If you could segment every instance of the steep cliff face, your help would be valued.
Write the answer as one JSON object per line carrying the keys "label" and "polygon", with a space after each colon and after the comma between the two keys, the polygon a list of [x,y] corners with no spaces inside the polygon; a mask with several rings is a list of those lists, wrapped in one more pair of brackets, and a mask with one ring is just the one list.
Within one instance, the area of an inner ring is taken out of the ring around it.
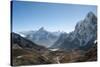
{"label": "steep cliff face", "polygon": [[[87,43],[91,41],[91,42],[95,42],[93,41],[97,40],[97,17],[91,12],[89,12],[85,18],[77,23],[75,27],[75,30],[74,31],[69,33],[70,34],[66,34],[65,36],[66,37],[62,39],[61,37],[64,37],[64,35],[61,35],[58,40],[52,47],[57,48],[66,49],[79,48],[80,46],[84,46],[89,44]],[[66,36],[67,35],[67,38]],[[62,42],[59,42],[60,41]]]}

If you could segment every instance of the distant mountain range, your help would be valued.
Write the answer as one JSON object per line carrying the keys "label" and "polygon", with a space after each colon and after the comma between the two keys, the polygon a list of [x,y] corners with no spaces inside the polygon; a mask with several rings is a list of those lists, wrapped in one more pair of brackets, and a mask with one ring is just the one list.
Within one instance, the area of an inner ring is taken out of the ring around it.
{"label": "distant mountain range", "polygon": [[12,48],[15,49],[24,49],[28,50],[26,49],[31,50],[35,49],[37,51],[42,51],[43,48],[43,50],[46,49],[45,47],[38,45],[31,41],[23,37],[16,33],[12,32],[11,35],[12,43],[11,41],[12,45]]}
{"label": "distant mountain range", "polygon": [[75,27],[75,30],[69,33],[61,32],[52,32],[46,31],[42,26],[39,30],[35,31],[30,31],[22,32],[18,33],[26,38],[26,39],[30,40],[35,43],[39,45],[46,46],[44,47],[51,48],[56,48],[65,49],[80,48],[78,47],[83,46],[88,45],[86,44],[90,41],[94,42],[92,41],[97,40],[97,18],[94,14],[93,12],[89,12],[84,19],[78,22]]}
{"label": "distant mountain range", "polygon": [[32,31],[20,32],[18,33],[21,35],[27,39],[28,39],[37,44],[40,45],[47,47],[49,47],[53,45],[56,40],[57,42],[57,40],[59,37],[61,33],[62,32],[50,32],[45,30],[44,27],[41,27],[40,29],[36,31]]}
{"label": "distant mountain range", "polygon": [[84,19],[78,22],[75,27],[75,30],[69,33],[61,32],[52,32],[46,31],[43,27],[36,31],[32,31],[22,32],[17,33],[11,32],[11,58],[12,60],[11,65],[13,66],[24,65],[28,65],[35,64],[33,65],[40,64],[49,64],[60,63],[75,62],[92,61],[96,61],[97,59],[97,17],[91,12],[89,12]]}

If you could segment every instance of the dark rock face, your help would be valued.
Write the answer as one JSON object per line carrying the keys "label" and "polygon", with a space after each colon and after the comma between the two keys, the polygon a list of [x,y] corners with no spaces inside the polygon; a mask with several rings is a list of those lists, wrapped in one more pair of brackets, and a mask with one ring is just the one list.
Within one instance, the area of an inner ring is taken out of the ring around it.
{"label": "dark rock face", "polygon": [[[39,50],[39,49],[44,49],[44,47],[43,46],[38,46],[38,45],[36,45],[36,44],[25,38],[21,37],[19,34],[16,34],[16,33],[11,33],[11,36],[12,38],[11,39],[12,39],[12,46],[13,48],[16,48],[16,46],[19,46],[20,48],[24,48],[24,49],[36,49],[36,50]],[[16,45],[16,46],[15,45]]]}
{"label": "dark rock face", "polygon": [[12,32],[11,35],[11,43],[12,41],[11,45],[12,43],[11,52],[11,57],[12,55],[11,60],[11,65],[14,66],[22,65],[26,65],[35,64],[33,65],[38,64],[48,64],[52,62],[47,61],[44,57],[44,60],[41,54],[45,52],[46,51],[48,51],[45,47],[36,45],[36,44],[22,37],[18,34]]}
{"label": "dark rock face", "polygon": [[[74,31],[69,33],[70,34],[65,34],[68,36],[62,35],[59,37],[58,41],[54,42],[56,43],[51,47],[53,48],[54,46],[54,48],[69,49],[79,48],[81,46],[85,46],[85,45],[89,46],[88,42],[89,43],[90,42],[91,43],[95,41],[96,39],[97,41],[97,17],[91,12],[89,12],[85,18],[85,19],[81,21],[76,24],[75,29]],[[63,39],[60,37],[65,37]]]}

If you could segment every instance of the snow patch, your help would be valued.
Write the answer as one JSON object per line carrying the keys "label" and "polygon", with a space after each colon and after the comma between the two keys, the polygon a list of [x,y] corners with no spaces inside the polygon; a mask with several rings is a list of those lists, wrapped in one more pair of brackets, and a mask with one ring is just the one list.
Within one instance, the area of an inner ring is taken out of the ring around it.
{"label": "snow patch", "polygon": [[60,50],[58,49],[50,49],[48,50],[55,51]]}
{"label": "snow patch", "polygon": [[96,39],[94,42],[94,45],[97,41]]}
{"label": "snow patch", "polygon": [[17,59],[24,57],[22,56],[18,56],[15,58],[19,58]]}

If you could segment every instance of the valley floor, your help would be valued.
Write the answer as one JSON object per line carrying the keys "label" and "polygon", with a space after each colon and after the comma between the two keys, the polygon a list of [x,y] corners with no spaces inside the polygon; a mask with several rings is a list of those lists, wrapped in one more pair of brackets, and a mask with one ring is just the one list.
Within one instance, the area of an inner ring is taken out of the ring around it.
{"label": "valley floor", "polygon": [[33,65],[48,64],[55,64],[66,63],[81,62],[93,61],[97,61],[97,47],[96,46],[92,48],[87,51],[78,50],[74,50],[70,52],[62,51],[56,50],[58,51],[47,51],[39,52],[34,50],[30,51],[27,51],[29,50],[18,48],[20,49],[12,49],[12,64],[13,66],[26,65]]}

